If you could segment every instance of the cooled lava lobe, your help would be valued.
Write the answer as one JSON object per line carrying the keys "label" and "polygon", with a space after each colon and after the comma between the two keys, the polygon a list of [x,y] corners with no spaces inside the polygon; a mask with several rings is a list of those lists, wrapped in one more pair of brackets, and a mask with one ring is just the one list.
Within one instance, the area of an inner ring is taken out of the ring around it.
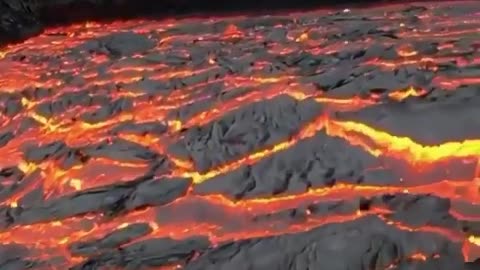
{"label": "cooled lava lobe", "polygon": [[132,20],[109,23],[89,22],[48,29],[38,36],[0,50],[0,269],[100,269],[351,270],[480,270],[480,172],[478,167],[480,152],[480,44],[477,33],[480,26],[480,5],[476,2],[436,3],[357,9],[327,10],[285,15],[161,20]]}

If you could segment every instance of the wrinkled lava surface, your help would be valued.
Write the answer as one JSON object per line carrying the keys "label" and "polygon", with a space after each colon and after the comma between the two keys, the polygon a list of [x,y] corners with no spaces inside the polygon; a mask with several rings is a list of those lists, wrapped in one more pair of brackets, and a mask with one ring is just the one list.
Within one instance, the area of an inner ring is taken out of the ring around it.
{"label": "wrinkled lava surface", "polygon": [[413,4],[349,10],[323,10],[297,14],[149,21],[90,22],[48,29],[45,33],[0,51],[0,269],[108,269],[353,270],[437,269],[444,270],[480,269],[480,165],[480,5],[476,2]]}

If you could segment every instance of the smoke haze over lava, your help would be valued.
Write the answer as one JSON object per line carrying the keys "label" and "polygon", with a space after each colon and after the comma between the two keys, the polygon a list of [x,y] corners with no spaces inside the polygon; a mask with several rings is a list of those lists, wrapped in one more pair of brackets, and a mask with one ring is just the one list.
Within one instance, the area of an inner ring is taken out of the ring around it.
{"label": "smoke haze over lava", "polygon": [[89,21],[47,28],[43,33],[0,49],[0,269],[101,269],[352,270],[445,270],[480,269],[480,118],[480,4],[473,2],[439,2],[344,9],[330,9],[270,15],[248,15],[170,19],[135,19],[110,22]]}

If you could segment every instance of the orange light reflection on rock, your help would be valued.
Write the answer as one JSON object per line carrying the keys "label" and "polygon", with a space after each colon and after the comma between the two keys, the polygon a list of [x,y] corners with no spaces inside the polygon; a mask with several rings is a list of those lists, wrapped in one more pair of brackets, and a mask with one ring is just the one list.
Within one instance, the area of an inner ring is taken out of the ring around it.
{"label": "orange light reflection on rock", "polygon": [[[361,148],[375,157],[386,156],[408,162],[412,170],[454,159],[478,159],[480,152],[480,140],[468,140],[431,145],[423,145],[408,137],[401,137],[359,122],[337,120],[328,114],[332,111],[353,111],[387,101],[373,94],[369,97],[335,98],[320,94],[298,84],[300,76],[283,74],[267,75],[256,75],[272,63],[263,60],[252,64],[252,74],[232,75],[215,66],[218,62],[213,54],[202,67],[171,68],[165,64],[125,64],[121,61],[112,64],[101,77],[97,65],[111,61],[107,55],[91,54],[88,62],[80,65],[71,59],[64,59],[54,67],[14,61],[9,57],[19,52],[27,56],[44,55],[56,56],[87,41],[127,28],[135,32],[148,34],[152,30],[162,31],[180,24],[176,21],[164,21],[153,24],[140,20],[128,22],[116,22],[109,24],[90,22],[49,29],[43,34],[20,44],[9,46],[0,51],[0,68],[6,71],[0,79],[0,92],[16,93],[28,88],[53,88],[55,93],[48,97],[34,100],[22,97],[23,111],[12,119],[0,114],[0,130],[14,130],[15,137],[1,148],[0,168],[16,166],[31,180],[1,203],[17,209],[24,195],[42,186],[45,200],[102,186],[133,179],[146,173],[149,163],[118,161],[103,158],[94,158],[67,169],[62,169],[59,162],[48,159],[37,164],[26,162],[20,149],[25,144],[35,142],[43,145],[56,141],[63,141],[70,147],[79,147],[110,140],[115,137],[141,145],[167,157],[174,167],[172,175],[193,178],[194,186],[222,174],[226,174],[245,165],[252,165],[275,154],[293,147],[300,141],[310,138],[323,131],[331,136],[341,138],[350,144]],[[478,171],[472,182],[444,181],[421,186],[369,186],[338,184],[332,187],[311,189],[301,194],[234,201],[220,194],[200,196],[191,193],[164,207],[171,207],[192,200],[200,200],[234,215],[243,217],[246,226],[239,230],[228,230],[224,225],[211,222],[171,222],[158,219],[155,208],[150,207],[110,219],[99,214],[29,225],[18,225],[0,232],[0,242],[5,243],[18,243],[64,254],[71,264],[79,262],[82,258],[69,257],[66,247],[76,241],[101,237],[126,225],[141,222],[148,223],[152,230],[150,234],[134,241],[155,237],[170,237],[181,239],[191,236],[206,235],[215,245],[219,242],[305,231],[328,223],[345,222],[370,214],[380,215],[389,212],[384,209],[374,209],[350,215],[315,217],[307,212],[305,222],[278,227],[273,224],[249,224],[248,217],[276,212],[324,200],[347,200],[359,196],[367,197],[389,193],[433,194],[440,197],[480,205]],[[297,134],[282,142],[272,145],[206,172],[197,172],[191,160],[182,160],[168,154],[166,148],[182,129],[208,124],[246,104],[274,98],[283,94],[300,101],[310,98],[325,106],[325,115],[320,116],[300,129]],[[65,93],[94,87],[99,94],[108,96],[113,102],[121,97],[138,98],[130,111],[123,111],[98,123],[88,123],[74,117],[101,108],[97,105],[71,107],[49,118],[35,111],[41,103],[55,100]],[[271,54],[283,55],[301,50],[317,55],[333,54],[346,49],[366,48],[376,41],[367,39],[356,42],[343,41],[332,44],[325,38],[316,40],[306,29],[288,34],[286,43],[270,42],[266,51]],[[418,66],[435,71],[440,64],[455,60],[458,67],[479,64],[479,58],[468,61],[458,57],[461,53],[451,44],[438,44],[438,50],[452,50],[442,56],[425,57],[408,43],[396,50],[401,59],[387,60],[377,58],[366,60],[363,65],[394,69],[404,66]],[[180,42],[237,42],[245,38],[260,43],[265,37],[241,28],[230,22],[221,33],[200,35],[174,34],[158,39],[155,49],[157,53],[165,54]],[[225,87],[223,94],[237,87],[254,88],[246,94],[220,102],[213,102],[211,107],[184,121],[169,118],[170,113],[187,105],[215,98],[213,94],[199,93],[213,83],[222,83]],[[146,94],[133,86],[145,78],[162,82],[200,76],[211,71],[213,77],[192,86],[181,86],[170,93],[145,99]],[[426,25],[424,29],[410,29],[402,22],[399,37],[440,40],[475,33],[475,29],[453,30],[437,33],[430,23],[433,16],[424,14],[417,17]],[[169,130],[163,135],[121,133],[113,135],[108,132],[119,123],[126,122],[144,123],[153,119],[167,124]],[[457,242],[464,242],[464,254],[468,253],[469,245],[480,246],[478,236],[456,234],[444,229],[429,227],[414,228],[384,219],[391,225],[406,231],[427,231],[443,235]],[[462,85],[480,84],[480,79],[475,77],[451,78],[437,76],[432,83],[447,89],[455,89]],[[387,93],[388,101],[401,101],[407,98],[425,95],[426,90],[411,87]],[[74,74],[83,80],[77,85],[68,85],[62,77],[52,75],[58,70],[66,74]],[[29,118],[37,123],[22,133],[18,132],[21,120]],[[317,33],[327,37],[337,27],[332,24],[332,30],[320,26]],[[408,254],[412,260],[426,261],[426,256],[420,253]],[[124,85],[117,91],[104,90],[115,84]],[[441,25],[450,26],[458,22],[446,19]],[[187,49],[178,54],[186,58],[191,57]],[[473,19],[463,23],[476,24],[480,21]],[[392,20],[403,19],[394,15],[389,15]],[[175,264],[164,269],[177,269]],[[451,213],[459,219],[463,215]],[[143,58],[140,54],[131,59]],[[373,20],[385,18],[372,16]],[[47,258],[47,253],[38,257]],[[480,217],[469,216],[469,220]]]}

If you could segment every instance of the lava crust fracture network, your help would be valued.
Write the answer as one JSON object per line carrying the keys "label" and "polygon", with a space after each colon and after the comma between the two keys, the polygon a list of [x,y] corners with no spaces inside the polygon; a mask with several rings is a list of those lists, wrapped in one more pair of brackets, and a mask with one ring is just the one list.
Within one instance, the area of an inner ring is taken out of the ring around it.
{"label": "lava crust fracture network", "polygon": [[326,10],[287,15],[121,21],[110,23],[90,22],[48,29],[40,35],[2,49],[0,57],[0,269],[98,269],[353,270],[393,270],[397,269],[446,270],[480,269],[480,117],[480,4],[471,2],[413,4],[349,10]]}

